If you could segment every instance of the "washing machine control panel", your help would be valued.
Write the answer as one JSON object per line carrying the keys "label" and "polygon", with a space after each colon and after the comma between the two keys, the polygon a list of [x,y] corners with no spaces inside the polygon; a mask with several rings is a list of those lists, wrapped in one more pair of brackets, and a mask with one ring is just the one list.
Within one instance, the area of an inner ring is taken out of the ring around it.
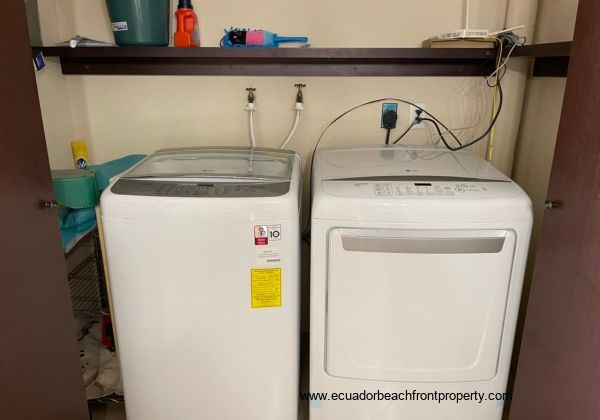
{"label": "washing machine control panel", "polygon": [[165,180],[147,179],[143,178],[137,179],[121,178],[111,187],[111,192],[115,194],[122,195],[165,197],[178,197],[193,198],[216,197],[228,198],[235,197],[275,197],[284,195],[288,193],[291,185],[289,181],[273,182],[216,182],[212,183],[202,182],[195,182],[183,180]]}

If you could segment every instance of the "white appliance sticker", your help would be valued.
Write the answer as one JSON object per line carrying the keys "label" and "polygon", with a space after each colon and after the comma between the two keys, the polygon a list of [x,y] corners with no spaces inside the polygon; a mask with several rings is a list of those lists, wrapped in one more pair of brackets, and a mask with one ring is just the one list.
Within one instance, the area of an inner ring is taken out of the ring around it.
{"label": "white appliance sticker", "polygon": [[268,228],[268,236],[270,241],[277,241],[281,240],[281,225],[269,225]]}
{"label": "white appliance sticker", "polygon": [[128,31],[128,23],[125,21],[121,21],[123,22],[112,22],[112,29],[114,32],[123,31]]}
{"label": "white appliance sticker", "polygon": [[257,265],[279,265],[281,262],[281,251],[279,247],[270,247],[268,248],[262,248],[256,250],[256,259]]}

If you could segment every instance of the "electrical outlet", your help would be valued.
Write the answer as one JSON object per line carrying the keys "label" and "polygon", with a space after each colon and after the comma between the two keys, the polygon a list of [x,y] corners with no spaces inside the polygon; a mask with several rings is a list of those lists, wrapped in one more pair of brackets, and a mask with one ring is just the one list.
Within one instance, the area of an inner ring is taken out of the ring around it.
{"label": "electrical outlet", "polygon": [[391,110],[397,113],[398,109],[398,104],[396,103],[383,103],[382,105],[381,118],[381,128],[384,128],[383,119],[383,115],[387,112],[385,111]]}
{"label": "electrical outlet", "polygon": [[[409,114],[409,124],[413,122],[417,117],[417,111],[420,109],[412,105],[410,105]],[[425,125],[422,121],[421,123],[413,125],[411,129],[422,129],[426,126]],[[423,109],[427,109],[425,103],[414,103],[418,106]],[[423,118],[426,115],[422,115]]]}

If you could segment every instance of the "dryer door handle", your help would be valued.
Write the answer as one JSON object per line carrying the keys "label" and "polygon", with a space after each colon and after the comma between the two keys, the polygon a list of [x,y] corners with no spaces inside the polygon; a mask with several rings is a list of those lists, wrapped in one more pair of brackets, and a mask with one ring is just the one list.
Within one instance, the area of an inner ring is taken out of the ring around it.
{"label": "dryer door handle", "polygon": [[354,252],[391,253],[424,254],[481,254],[498,253],[502,251],[505,241],[504,237],[448,238],[421,238],[375,237],[342,235],[342,243],[344,250]]}

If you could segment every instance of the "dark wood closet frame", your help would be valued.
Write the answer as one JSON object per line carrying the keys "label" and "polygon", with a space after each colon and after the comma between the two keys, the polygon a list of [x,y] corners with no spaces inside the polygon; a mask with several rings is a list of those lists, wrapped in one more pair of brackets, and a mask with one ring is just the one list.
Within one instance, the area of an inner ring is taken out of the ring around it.
{"label": "dark wood closet frame", "polygon": [[596,0],[580,0],[563,105],[549,187],[546,213],[539,242],[516,372],[514,394],[509,416],[510,420],[562,420],[566,419],[595,420],[600,419],[600,119],[596,114],[600,107],[600,2]]}
{"label": "dark wood closet frame", "polygon": [[[600,119],[593,114],[600,108],[600,25],[600,1],[580,0],[567,84],[548,197],[550,210],[544,221],[517,370],[513,402],[509,416],[511,420],[562,420],[568,418],[587,420],[600,418],[600,229]],[[16,0],[0,3],[0,33],[7,42],[2,44],[3,60],[0,69],[0,182],[2,197],[0,216],[4,222],[0,234],[1,313],[3,321],[3,340],[0,349],[0,418],[30,420],[82,420],[88,417],[77,351],[73,317],[66,281],[66,271],[60,244],[55,211],[43,204],[52,201],[49,166],[27,30],[24,2]]]}

